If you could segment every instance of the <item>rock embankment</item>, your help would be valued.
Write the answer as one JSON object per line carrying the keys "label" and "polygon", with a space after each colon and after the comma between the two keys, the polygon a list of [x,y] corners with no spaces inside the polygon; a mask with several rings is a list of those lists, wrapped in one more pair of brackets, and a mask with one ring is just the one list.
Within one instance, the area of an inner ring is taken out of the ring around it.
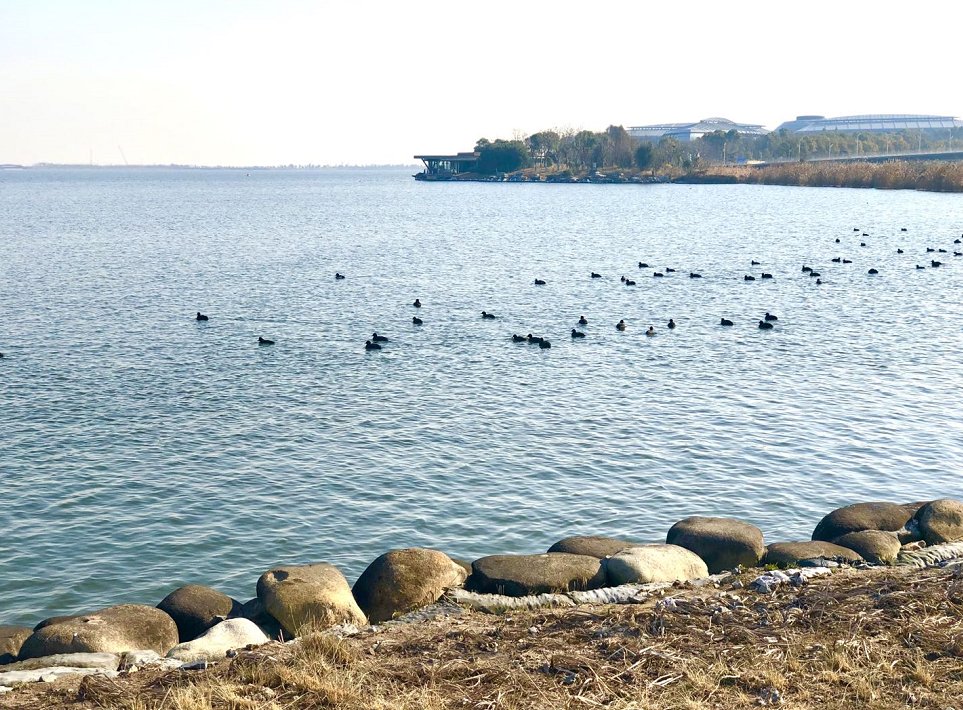
{"label": "rock embankment", "polygon": [[[746,522],[729,518],[690,516],[670,527],[664,541],[644,543],[601,536],[570,536],[557,541],[546,553],[526,555],[491,555],[469,563],[452,559],[441,551],[418,548],[391,550],[374,560],[351,588],[341,571],[331,564],[280,565],[267,570],[256,582],[256,597],[244,604],[214,589],[190,584],[171,591],[156,607],[127,603],[83,614],[49,617],[33,627],[0,626],[0,686],[5,688],[72,675],[96,674],[109,675],[144,667],[183,668],[213,663],[271,640],[288,640],[310,631],[335,627],[346,629],[449,612],[461,605],[489,611],[596,603],[627,602],[676,583],[713,584],[734,570],[764,566],[771,570],[753,583],[757,593],[769,593],[781,584],[801,584],[840,565],[855,566],[960,564],[963,559],[963,502],[945,499],[905,504],[882,502],[856,503],[830,512],[817,525],[810,540],[765,543],[762,530]],[[802,568],[788,574],[779,570],[786,567]]]}

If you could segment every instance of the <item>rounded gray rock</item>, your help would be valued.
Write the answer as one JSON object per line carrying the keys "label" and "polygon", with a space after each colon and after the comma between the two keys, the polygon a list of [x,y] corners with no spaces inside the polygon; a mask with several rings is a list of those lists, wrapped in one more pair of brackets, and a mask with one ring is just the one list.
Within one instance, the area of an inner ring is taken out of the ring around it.
{"label": "rounded gray rock", "polygon": [[918,508],[919,504],[899,504],[884,502],[866,502],[854,504],[837,509],[823,517],[814,530],[811,540],[830,542],[848,533],[866,530],[898,531],[904,528]]}
{"label": "rounded gray rock", "polygon": [[848,548],[856,552],[865,560],[874,564],[894,564],[902,547],[895,532],[887,532],[876,530],[865,530],[847,534],[835,540],[835,544]]}
{"label": "rounded gray rock", "polygon": [[686,581],[703,578],[709,575],[708,569],[703,559],[693,552],[680,546],[665,544],[652,544],[626,548],[606,559],[602,562],[609,587],[623,584]]}
{"label": "rounded gray rock", "polygon": [[279,621],[290,637],[298,636],[302,628],[306,626],[325,628],[344,623],[366,625],[366,617],[358,606],[342,573],[333,565],[325,562],[305,565],[278,566],[264,573],[257,582],[257,595],[267,612]]}
{"label": "rounded gray rock", "polygon": [[862,557],[856,552],[846,547],[825,541],[798,541],[792,542],[771,543],[767,548],[764,563],[785,567],[796,567],[802,560],[819,559],[824,559],[849,563],[862,561]]}
{"label": "rounded gray rock", "polygon": [[548,549],[548,553],[566,553],[591,556],[601,559],[614,555],[624,549],[641,545],[639,543],[601,536],[570,536],[556,542]]}
{"label": "rounded gray rock", "polygon": [[371,623],[377,623],[431,604],[438,600],[447,588],[462,586],[467,576],[466,571],[442,552],[424,548],[411,548],[390,551],[380,556],[370,564],[358,579],[352,590],[355,599]]}
{"label": "rounded gray rock", "polygon": [[940,499],[928,503],[920,508],[914,517],[923,538],[928,545],[935,545],[963,541],[963,502],[950,499]]}
{"label": "rounded gray rock", "polygon": [[221,621],[238,616],[241,610],[241,603],[210,587],[192,584],[181,587],[168,594],[156,607],[168,614],[174,621],[178,629],[179,639],[181,643],[193,640]]}
{"label": "rounded gray rock", "polygon": [[565,553],[547,553],[536,555],[496,555],[484,557],[472,563],[473,571],[466,583],[466,589],[473,592],[501,594],[517,597],[522,596],[599,588],[605,585],[605,575],[600,559],[590,556]]}
{"label": "rounded gray rock", "polygon": [[706,562],[709,572],[713,574],[732,569],[740,565],[744,567],[757,567],[765,552],[765,547],[763,535],[760,529],[748,523],[739,520],[727,518],[693,516],[680,521],[671,527],[666,538],[667,543],[681,546],[697,554]]}
{"label": "rounded gray rock", "polygon": [[177,644],[178,635],[175,623],[164,611],[145,605],[125,604],[110,607],[88,614],[46,626],[34,632],[23,644],[20,654],[21,659],[33,658],[64,653],[121,653],[131,650],[152,650],[162,655]]}
{"label": "rounded gray rock", "polygon": [[33,630],[27,627],[4,625],[0,627],[0,665],[14,663],[17,659],[21,648],[25,640],[32,635]]}

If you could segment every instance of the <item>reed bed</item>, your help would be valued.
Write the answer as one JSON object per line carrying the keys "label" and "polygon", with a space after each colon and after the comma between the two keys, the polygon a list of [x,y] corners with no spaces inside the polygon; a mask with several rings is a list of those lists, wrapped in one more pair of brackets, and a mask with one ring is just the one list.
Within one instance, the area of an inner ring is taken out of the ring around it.
{"label": "reed bed", "polygon": [[732,176],[739,182],[755,184],[892,189],[910,189],[943,192],[963,192],[963,162],[939,161],[892,161],[881,163],[857,162],[848,163],[810,162],[789,163],[752,167],[714,167],[705,171],[706,176]]}

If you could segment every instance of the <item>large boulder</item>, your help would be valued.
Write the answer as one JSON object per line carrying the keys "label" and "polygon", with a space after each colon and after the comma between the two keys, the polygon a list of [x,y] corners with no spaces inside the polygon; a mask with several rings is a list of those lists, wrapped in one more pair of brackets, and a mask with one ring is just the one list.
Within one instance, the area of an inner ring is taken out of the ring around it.
{"label": "large boulder", "polygon": [[652,544],[627,548],[604,560],[603,564],[608,584],[614,586],[630,583],[644,583],[686,581],[706,577],[709,573],[705,561],[693,552],[680,546],[665,544]]}
{"label": "large boulder", "polygon": [[582,555],[586,555],[602,559],[606,557],[614,555],[622,550],[639,545],[638,543],[602,536],[571,536],[558,541],[548,549],[549,554],[559,552]]}
{"label": "large boulder", "polygon": [[165,612],[150,606],[130,604],[109,607],[89,614],[48,625],[34,632],[24,643],[20,652],[20,659],[34,658],[64,653],[121,653],[125,651],[148,649],[164,654],[178,642],[178,636],[176,624]]}
{"label": "large boulder", "polygon": [[60,616],[47,617],[34,626],[33,631],[38,631],[43,628],[51,625],[74,619],[81,618],[83,615],[58,615]]}
{"label": "large boulder", "polygon": [[323,628],[345,623],[365,625],[366,619],[351,593],[351,589],[342,573],[333,565],[325,563],[302,565],[278,566],[264,573],[257,582],[257,595],[267,612],[280,622],[290,637],[298,636],[302,627],[307,626]]}
{"label": "large boulder", "polygon": [[33,632],[30,628],[15,626],[5,625],[0,627],[0,665],[12,663],[17,660],[22,644]]}
{"label": "large boulder", "polygon": [[876,530],[864,530],[846,534],[835,540],[835,544],[848,548],[856,552],[865,560],[874,564],[894,564],[902,547],[895,532],[887,532]]}
{"label": "large boulder", "polygon": [[171,616],[178,628],[179,640],[183,643],[194,639],[221,621],[240,615],[241,603],[222,593],[209,587],[191,584],[178,588],[166,596],[156,607]]}
{"label": "large boulder", "polygon": [[837,509],[823,517],[814,530],[811,540],[831,542],[848,533],[866,530],[901,531],[923,503],[901,504],[882,502],[866,502],[854,504]]}
{"label": "large boulder", "polygon": [[590,556],[565,553],[552,553],[533,555],[497,555],[484,557],[472,563],[473,571],[465,585],[469,591],[500,594],[517,597],[528,595],[600,588],[605,585],[605,575],[600,559]]}
{"label": "large boulder", "polygon": [[804,560],[823,559],[833,561],[849,563],[862,561],[862,557],[856,552],[846,547],[828,542],[820,541],[800,541],[794,542],[771,543],[767,548],[764,563],[785,567],[794,567]]}
{"label": "large boulder", "polygon": [[683,547],[695,553],[705,561],[710,573],[714,574],[740,566],[751,567],[757,566],[765,552],[763,535],[760,529],[746,522],[727,518],[693,516],[682,520],[671,527],[665,542]]}
{"label": "large boulder", "polygon": [[914,520],[920,533],[928,545],[933,545],[963,541],[963,502],[950,499],[941,499],[930,502],[923,506],[915,513]]}
{"label": "large boulder", "polygon": [[358,579],[352,590],[356,601],[371,623],[384,621],[435,602],[449,588],[462,585],[467,577],[466,571],[442,552],[430,549],[411,548],[389,551],[373,561]]}
{"label": "large boulder", "polygon": [[216,660],[224,658],[230,649],[239,649],[251,645],[261,645],[271,640],[262,632],[255,623],[247,619],[239,618],[225,621],[217,624],[195,639],[185,643],[178,644],[167,653],[167,657],[187,663],[203,660]]}

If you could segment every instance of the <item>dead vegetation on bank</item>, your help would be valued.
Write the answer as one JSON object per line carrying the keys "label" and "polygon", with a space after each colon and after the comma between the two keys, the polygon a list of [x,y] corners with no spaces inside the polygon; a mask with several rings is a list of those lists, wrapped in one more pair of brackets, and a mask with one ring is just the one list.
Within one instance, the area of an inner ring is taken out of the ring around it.
{"label": "dead vegetation on bank", "polygon": [[112,679],[94,676],[44,687],[38,684],[0,697],[0,709],[247,710],[319,709],[324,708],[405,710],[558,708],[667,709],[778,707],[791,708],[959,708],[963,690],[963,570],[950,568],[922,570],[890,569],[839,572],[799,588],[781,587],[770,597],[740,588],[750,575],[733,585],[696,589],[683,585],[642,603],[527,612],[498,616],[469,612],[450,618],[408,625],[393,625],[342,640],[316,633],[293,645],[272,644],[239,654],[235,660],[204,672],[140,671]]}
{"label": "dead vegetation on bank", "polygon": [[706,176],[731,176],[734,181],[755,184],[825,187],[877,188],[882,189],[909,189],[944,192],[963,192],[963,162],[937,161],[891,161],[880,163],[858,162],[837,163],[827,162],[804,162],[777,164],[755,167],[742,166],[716,167],[704,171]]}

